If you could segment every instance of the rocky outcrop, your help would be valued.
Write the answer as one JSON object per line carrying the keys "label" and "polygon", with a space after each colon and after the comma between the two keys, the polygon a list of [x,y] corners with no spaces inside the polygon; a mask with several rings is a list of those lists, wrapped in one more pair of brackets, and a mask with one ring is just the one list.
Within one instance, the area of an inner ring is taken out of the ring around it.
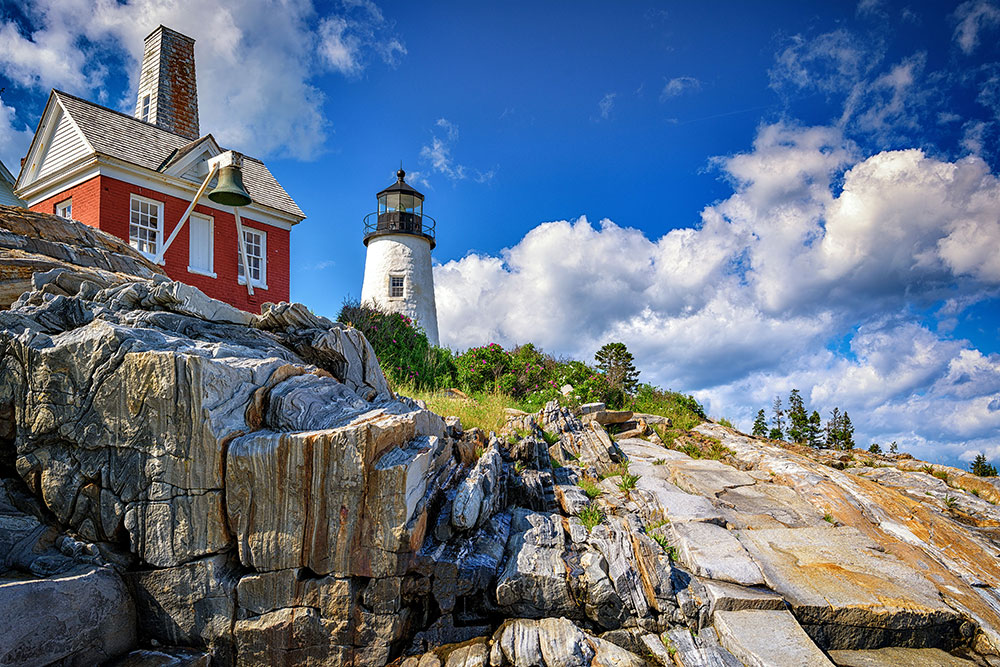
{"label": "rocky outcrop", "polygon": [[613,412],[595,404],[580,412],[552,401],[536,414],[513,413],[499,436],[469,429],[392,393],[364,336],[293,304],[267,304],[257,317],[240,312],[160,275],[128,249],[79,226],[32,214],[0,240],[10,252],[22,247],[66,263],[33,274],[0,322],[0,665],[333,665],[431,667],[610,665],[812,665],[955,664],[1000,665],[999,488],[989,481],[901,457],[810,450],[759,440],[709,422],[676,437],[675,449],[666,448],[648,426],[668,423],[653,415]]}
{"label": "rocky outcrop", "polygon": [[[133,250],[118,238],[82,224],[16,207],[0,205],[0,309],[5,309],[23,293],[34,288],[44,289],[46,293],[54,295],[76,293],[84,281],[100,287],[106,287],[137,278],[150,279],[163,273],[160,269]],[[35,273],[46,275],[43,286],[32,281]]]}

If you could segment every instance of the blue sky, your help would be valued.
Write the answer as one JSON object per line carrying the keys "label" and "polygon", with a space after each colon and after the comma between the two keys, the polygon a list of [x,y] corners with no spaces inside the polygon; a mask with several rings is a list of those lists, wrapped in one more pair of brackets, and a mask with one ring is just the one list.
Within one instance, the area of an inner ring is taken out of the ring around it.
{"label": "blue sky", "polygon": [[0,39],[0,159],[16,168],[52,86],[130,113],[143,37],[160,22],[195,37],[202,127],[226,145],[263,158],[309,216],[293,233],[292,297],[331,317],[345,298],[359,296],[364,259],[360,222],[401,161],[439,224],[435,271],[442,342],[457,350],[494,341],[508,345],[532,341],[551,353],[589,359],[602,343],[622,339],[635,354],[644,380],[697,395],[713,413],[748,428],[757,409],[798,387],[812,409],[848,409],[861,443],[894,441],[920,457],[962,464],[981,450],[1000,460],[1000,153],[1000,1],[954,2],[456,3],[288,2],[98,2],[46,0],[23,5],[4,0]]}

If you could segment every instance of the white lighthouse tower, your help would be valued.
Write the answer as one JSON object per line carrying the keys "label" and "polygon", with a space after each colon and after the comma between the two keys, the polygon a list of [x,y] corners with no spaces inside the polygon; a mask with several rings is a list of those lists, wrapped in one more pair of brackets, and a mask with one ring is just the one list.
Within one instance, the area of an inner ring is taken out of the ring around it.
{"label": "white lighthouse tower", "polygon": [[431,261],[431,251],[435,246],[435,220],[423,213],[424,196],[404,181],[405,173],[401,168],[397,173],[397,182],[377,194],[378,210],[365,217],[365,231],[364,242],[367,252],[361,299],[362,303],[375,303],[392,312],[398,312],[414,320],[426,332],[429,343],[439,345],[437,317]]}

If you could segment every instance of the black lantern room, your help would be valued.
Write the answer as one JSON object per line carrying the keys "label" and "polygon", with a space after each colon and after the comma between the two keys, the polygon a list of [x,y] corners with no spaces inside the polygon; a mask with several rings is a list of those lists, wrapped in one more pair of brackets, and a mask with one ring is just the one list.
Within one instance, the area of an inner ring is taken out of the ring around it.
{"label": "black lantern room", "polygon": [[364,218],[365,230],[364,242],[366,246],[372,237],[391,234],[411,234],[426,238],[430,242],[432,250],[435,245],[435,220],[423,213],[424,196],[404,181],[405,172],[402,168],[397,171],[397,182],[377,193],[378,210]]}

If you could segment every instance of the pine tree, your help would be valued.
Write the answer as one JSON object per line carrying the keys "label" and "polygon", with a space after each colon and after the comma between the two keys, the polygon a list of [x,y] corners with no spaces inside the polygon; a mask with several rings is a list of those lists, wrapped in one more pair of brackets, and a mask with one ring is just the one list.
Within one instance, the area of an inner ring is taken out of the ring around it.
{"label": "pine tree", "polygon": [[605,344],[595,355],[597,366],[604,374],[612,388],[619,389],[627,394],[632,394],[636,390],[639,372],[635,368],[633,355],[628,351],[626,345],[619,342]]}
{"label": "pine tree", "polygon": [[818,411],[814,410],[808,420],[806,434],[806,442],[809,446],[818,448],[824,446],[821,417]]}
{"label": "pine tree", "polygon": [[997,472],[996,467],[988,463],[984,454],[981,451],[975,458],[970,468],[972,473],[978,476],[987,477],[997,476]]}
{"label": "pine tree", "polygon": [[873,454],[881,454],[882,452],[880,445],[877,443],[872,443],[869,448],[868,451]]}
{"label": "pine tree", "polygon": [[841,449],[845,450],[851,450],[855,448],[855,442],[853,437],[854,433],[854,427],[846,410],[843,414],[841,425]]}
{"label": "pine tree", "polygon": [[767,437],[768,432],[764,408],[760,409],[757,414],[752,429],[752,435],[756,437]]}
{"label": "pine tree", "polygon": [[808,427],[809,418],[802,399],[798,389],[793,389],[789,397],[789,408],[788,413],[789,427],[788,434],[790,441],[798,443],[805,443],[807,440],[806,435]]}
{"label": "pine tree", "polygon": [[898,452],[898,445],[896,441],[892,441],[889,446],[889,453],[895,456]]}
{"label": "pine tree", "polygon": [[831,416],[826,425],[825,432],[825,438],[826,446],[832,449],[838,449],[840,442],[841,423],[842,419],[839,408],[835,406],[831,412]]}
{"label": "pine tree", "polygon": [[785,414],[782,408],[782,403],[780,397],[776,396],[773,403],[772,427],[770,433],[770,439],[780,440],[784,438],[784,416]]}

